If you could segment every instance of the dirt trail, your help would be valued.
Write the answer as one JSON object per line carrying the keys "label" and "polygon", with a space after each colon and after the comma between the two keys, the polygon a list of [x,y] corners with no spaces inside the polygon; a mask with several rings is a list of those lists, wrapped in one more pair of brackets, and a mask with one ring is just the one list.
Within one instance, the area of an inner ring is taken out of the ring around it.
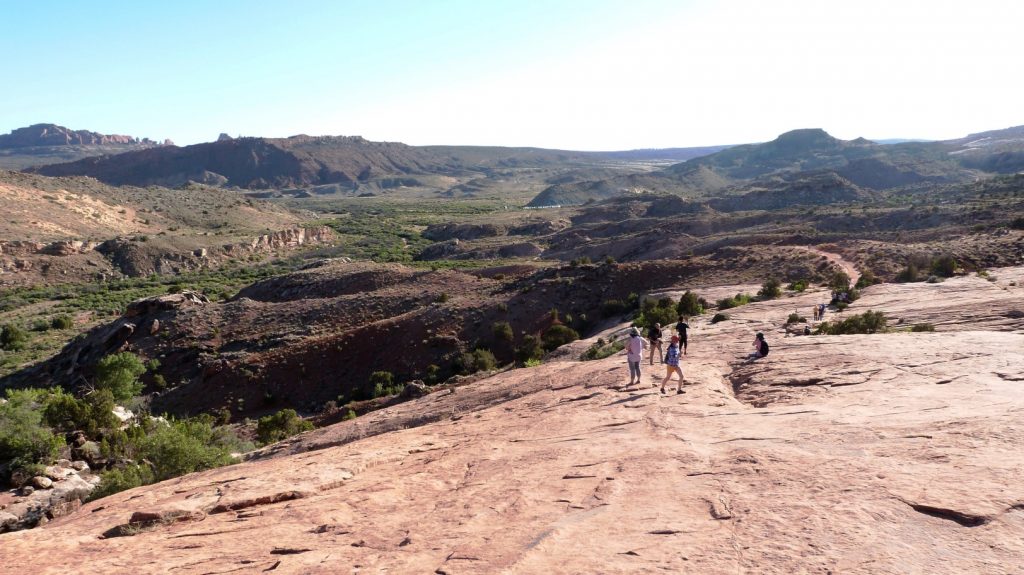
{"label": "dirt trail", "polygon": [[[63,574],[71,564],[106,573],[513,573],[1017,573],[1024,552],[1023,427],[1024,319],[1006,311],[1024,309],[1024,267],[997,271],[1017,285],[1001,287],[979,278],[955,278],[942,283],[869,286],[850,310],[877,309],[896,319],[945,318],[938,332],[842,336],[786,337],[782,326],[793,307],[809,307],[821,294],[800,294],[734,308],[730,320],[713,325],[696,318],[684,362],[685,395],[661,395],[653,385],[663,373],[644,364],[644,386],[624,389],[628,375],[621,355],[590,362],[555,362],[509,372],[301,436],[278,446],[276,455],[117,494],[39,529],[0,536],[0,565],[31,565],[35,574]],[[773,343],[771,355],[752,364],[741,363],[755,331],[763,331]],[[120,530],[138,510],[166,519]]]}
{"label": "dirt trail", "polygon": [[822,250],[818,248],[807,246],[793,246],[794,248],[809,252],[826,258],[831,262],[843,270],[850,278],[851,285],[855,285],[860,278],[861,274],[852,263],[845,259],[840,255],[835,253]]}

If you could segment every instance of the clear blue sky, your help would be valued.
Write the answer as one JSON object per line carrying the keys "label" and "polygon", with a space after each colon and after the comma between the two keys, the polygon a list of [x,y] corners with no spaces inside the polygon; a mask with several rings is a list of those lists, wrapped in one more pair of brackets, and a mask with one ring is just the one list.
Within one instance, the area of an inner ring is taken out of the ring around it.
{"label": "clear blue sky", "polygon": [[975,0],[971,2],[789,1],[461,1],[259,1],[0,1],[0,53],[4,54],[0,106],[0,133],[34,123],[51,122],[74,128],[194,143],[214,139],[220,131],[235,135],[288,136],[296,133],[350,135],[415,144],[529,145],[577,149],[623,149],[763,141],[791,128],[820,127],[837,136],[949,138],[1023,123],[1020,24],[1024,19],[1024,2]]}

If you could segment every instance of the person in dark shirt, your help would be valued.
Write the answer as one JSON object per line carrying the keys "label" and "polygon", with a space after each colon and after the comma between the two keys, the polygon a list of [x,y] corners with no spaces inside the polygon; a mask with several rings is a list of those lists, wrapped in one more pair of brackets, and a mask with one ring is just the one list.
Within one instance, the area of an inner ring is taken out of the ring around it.
{"label": "person in dark shirt", "polygon": [[[650,358],[650,365],[653,365],[655,357],[658,357],[659,362],[663,362],[662,337],[662,332],[660,323],[655,323],[648,331],[648,338],[650,345],[650,349],[651,353]],[[655,348],[657,349],[657,353],[654,352]]]}
{"label": "person in dark shirt", "polygon": [[676,330],[680,340],[680,346],[684,355],[687,353],[687,331],[690,327],[686,321],[687,317],[680,315],[679,317],[679,321],[676,325]]}

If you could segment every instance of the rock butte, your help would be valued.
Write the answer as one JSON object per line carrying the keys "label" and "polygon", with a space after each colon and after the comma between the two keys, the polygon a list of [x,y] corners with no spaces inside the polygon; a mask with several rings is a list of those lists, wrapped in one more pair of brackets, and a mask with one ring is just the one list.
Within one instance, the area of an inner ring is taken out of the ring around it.
{"label": "rock butte", "polygon": [[[972,276],[934,284],[879,285],[869,288],[848,312],[884,311],[892,324],[934,323],[937,332],[844,336],[784,337],[783,321],[794,309],[804,315],[824,296],[820,291],[730,310],[731,320],[713,326],[698,318],[685,361],[686,394],[660,396],[648,365],[640,389],[620,389],[628,377],[622,356],[591,362],[554,361],[535,368],[514,370],[300,436],[267,449],[245,463],[182,477],[96,501],[39,529],[0,535],[0,573],[64,574],[77,565],[97,573],[626,573],[649,572],[728,573],[1016,573],[1024,562],[1024,426],[1024,313],[1024,267],[994,270],[995,282]],[[739,362],[758,329],[773,343],[770,356],[751,365]]]}

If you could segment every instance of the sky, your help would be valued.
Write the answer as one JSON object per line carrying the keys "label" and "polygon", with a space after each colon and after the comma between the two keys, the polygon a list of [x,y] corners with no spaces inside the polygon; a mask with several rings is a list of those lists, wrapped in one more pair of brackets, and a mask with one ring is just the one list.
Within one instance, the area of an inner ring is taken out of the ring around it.
{"label": "sky", "polygon": [[580,150],[623,150],[762,142],[796,128],[823,128],[835,137],[947,139],[1024,124],[1021,23],[1024,19],[1024,1],[811,0],[806,1],[570,0],[178,0],[161,2],[85,0],[0,0],[0,134],[35,122],[191,144],[215,139],[222,132],[235,136],[360,135],[371,140],[427,144],[528,146]]}

